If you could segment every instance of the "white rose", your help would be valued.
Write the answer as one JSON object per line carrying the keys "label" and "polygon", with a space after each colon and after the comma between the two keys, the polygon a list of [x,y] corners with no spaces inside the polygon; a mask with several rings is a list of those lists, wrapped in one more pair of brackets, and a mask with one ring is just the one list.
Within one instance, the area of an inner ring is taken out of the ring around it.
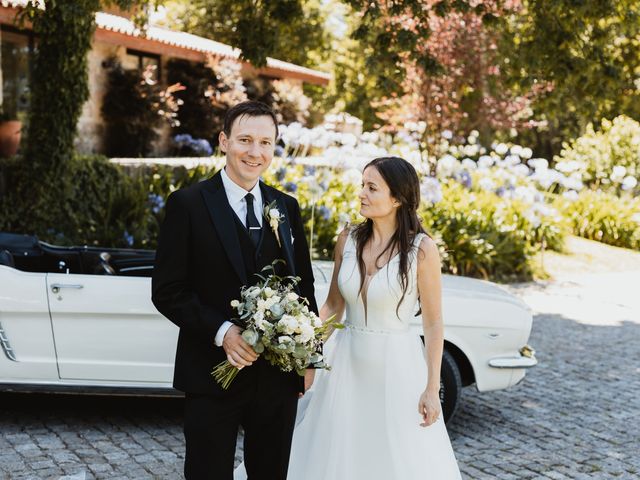
{"label": "white rose", "polygon": [[283,332],[287,334],[291,334],[295,332],[298,327],[298,322],[294,316],[288,315],[284,315],[278,322],[278,326]]}
{"label": "white rose", "polygon": [[246,295],[247,295],[254,298],[258,296],[260,293],[260,288],[256,286],[254,286],[247,290]]}
{"label": "white rose", "polygon": [[286,295],[287,302],[288,301],[296,301],[299,297],[295,292],[291,292]]}
{"label": "white rose", "polygon": [[300,326],[300,333],[299,337],[302,343],[306,343],[313,339],[315,334],[314,328],[309,325],[305,324]]}
{"label": "white rose", "polygon": [[240,302],[237,300],[232,300],[231,303],[231,307],[236,308],[240,306]]}
{"label": "white rose", "polygon": [[274,295],[275,293],[275,291],[269,287],[265,287],[263,291],[265,296],[268,298]]}
{"label": "white rose", "polygon": [[269,215],[271,220],[279,220],[280,218],[280,214],[279,210],[274,208],[269,210]]}

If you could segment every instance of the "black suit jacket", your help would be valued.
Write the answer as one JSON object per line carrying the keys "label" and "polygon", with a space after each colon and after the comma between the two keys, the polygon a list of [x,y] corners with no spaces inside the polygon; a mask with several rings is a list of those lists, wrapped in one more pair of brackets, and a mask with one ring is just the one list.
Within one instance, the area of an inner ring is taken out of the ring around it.
{"label": "black suit jacket", "polygon": [[[152,300],[158,311],[180,328],[174,371],[174,387],[185,392],[201,394],[222,394],[222,390],[210,374],[214,366],[227,359],[223,349],[214,344],[215,335],[222,324],[233,317],[230,301],[240,298],[240,290],[248,281],[233,212],[228,201],[219,172],[210,179],[177,191],[170,195],[167,201],[165,218],[161,227],[152,282]],[[314,281],[309,253],[298,203],[294,198],[260,182],[264,205],[274,202],[285,217],[278,229],[283,257],[291,274],[302,278],[298,285],[301,296],[308,299],[311,310],[318,311],[314,295]],[[241,377],[245,374],[249,379],[249,369],[243,369],[233,383],[242,383]]]}

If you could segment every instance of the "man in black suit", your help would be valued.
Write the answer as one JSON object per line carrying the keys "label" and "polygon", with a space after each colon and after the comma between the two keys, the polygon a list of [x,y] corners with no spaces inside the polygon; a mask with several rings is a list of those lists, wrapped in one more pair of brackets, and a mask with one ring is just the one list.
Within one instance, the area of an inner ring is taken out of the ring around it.
{"label": "man in black suit", "polygon": [[[277,122],[274,113],[265,105],[258,102],[242,102],[229,110],[219,137],[221,150],[226,154],[226,167],[210,179],[175,192],[168,198],[165,219],[161,228],[152,283],[152,301],[159,311],[180,328],[174,372],[174,388],[185,392],[184,432],[186,443],[185,474],[186,479],[232,480],[238,426],[243,425],[245,464],[250,480],[285,480],[298,399],[313,380],[312,370],[303,378],[294,373],[284,373],[266,362],[241,338],[242,327],[231,322],[234,314],[229,302],[240,297],[241,287],[258,283],[257,272],[277,259],[285,259],[286,265],[279,263],[275,273],[300,276],[298,290],[316,313],[312,269],[299,206],[295,199],[261,182],[259,178],[272,162],[277,134]],[[226,391],[210,375],[214,366],[225,360],[242,369]],[[261,213],[266,205],[277,208],[284,219],[277,228],[277,236]]]}

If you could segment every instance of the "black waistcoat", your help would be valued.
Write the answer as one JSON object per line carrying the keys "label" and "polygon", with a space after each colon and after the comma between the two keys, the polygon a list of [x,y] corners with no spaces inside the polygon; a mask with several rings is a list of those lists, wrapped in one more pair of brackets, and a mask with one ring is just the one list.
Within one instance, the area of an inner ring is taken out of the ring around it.
{"label": "black waistcoat", "polygon": [[[248,282],[251,286],[261,280],[253,274],[260,273],[265,266],[271,265],[274,260],[279,259],[283,259],[284,256],[274,233],[266,220],[264,218],[261,233],[261,238],[257,248],[255,248],[247,230],[238,217],[234,215],[240,245],[243,256]],[[281,276],[289,274],[280,262],[275,269],[275,273]]]}

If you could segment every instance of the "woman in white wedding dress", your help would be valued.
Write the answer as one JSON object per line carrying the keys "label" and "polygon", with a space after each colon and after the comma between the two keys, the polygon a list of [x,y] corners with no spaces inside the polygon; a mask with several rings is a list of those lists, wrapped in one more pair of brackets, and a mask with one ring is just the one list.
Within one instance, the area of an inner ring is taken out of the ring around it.
{"label": "woman in white wedding dress", "polygon": [[[441,360],[443,348],[443,326],[441,314],[441,282],[439,253],[436,244],[424,233],[416,212],[420,199],[419,181],[415,169],[404,159],[389,157],[375,159],[364,168],[360,212],[367,221],[341,233],[336,246],[334,271],[328,297],[319,314],[324,320],[334,314],[341,318],[346,308],[345,328],[335,332],[325,347],[326,359],[333,369],[317,372],[306,409],[300,411],[294,433],[288,476],[288,480],[453,480],[461,478],[443,419],[439,398]],[[415,334],[409,332],[409,324],[419,308],[422,316],[426,349]]]}

